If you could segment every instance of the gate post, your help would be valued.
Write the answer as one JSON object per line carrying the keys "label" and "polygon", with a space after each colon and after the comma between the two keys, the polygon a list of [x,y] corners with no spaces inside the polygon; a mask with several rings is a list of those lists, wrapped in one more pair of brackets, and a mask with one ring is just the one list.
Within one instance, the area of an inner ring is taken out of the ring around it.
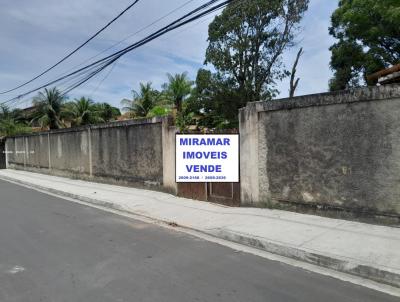
{"label": "gate post", "polygon": [[258,114],[256,104],[249,104],[244,108],[240,109],[239,114],[240,151],[240,174],[241,180],[240,185],[241,205],[247,205],[259,202],[259,149],[258,151],[259,143],[259,127]]}

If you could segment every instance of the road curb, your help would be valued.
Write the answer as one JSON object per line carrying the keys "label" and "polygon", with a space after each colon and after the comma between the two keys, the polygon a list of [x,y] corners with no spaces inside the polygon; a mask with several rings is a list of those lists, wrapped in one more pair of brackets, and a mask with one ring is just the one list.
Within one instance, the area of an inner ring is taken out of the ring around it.
{"label": "road curb", "polygon": [[368,279],[381,283],[400,288],[400,274],[395,273],[390,271],[373,267],[368,265],[356,263],[350,260],[336,258],[306,251],[298,248],[282,245],[277,243],[261,239],[250,235],[246,235],[221,229],[215,232],[214,236],[226,240],[260,249],[281,256],[305,262],[349,274]]}
{"label": "road curb", "polygon": [[[177,222],[180,227],[192,230],[221,239],[263,250],[270,253],[304,262],[360,277],[372,280],[381,283],[400,288],[400,274],[386,270],[373,267],[368,265],[356,263],[347,259],[341,259],[310,252],[294,247],[287,246],[246,234],[243,234],[224,229],[204,230],[194,228],[181,225]],[[149,216],[129,210],[117,204],[67,192],[38,185],[32,183],[1,175],[0,179],[23,185],[61,196],[78,200],[86,203],[132,214],[150,219],[154,221],[161,222],[168,224],[171,222]]]}

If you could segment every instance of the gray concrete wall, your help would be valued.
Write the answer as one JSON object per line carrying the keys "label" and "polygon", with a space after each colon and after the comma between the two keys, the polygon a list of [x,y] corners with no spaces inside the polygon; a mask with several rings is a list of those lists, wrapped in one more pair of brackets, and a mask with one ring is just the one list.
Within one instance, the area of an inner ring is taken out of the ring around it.
{"label": "gray concrete wall", "polygon": [[152,183],[158,185],[162,184],[163,171],[162,160],[162,123],[150,123],[133,125],[127,127],[99,128],[91,129],[92,163],[93,175],[97,177],[107,178],[119,180],[129,183],[142,182]]}
{"label": "gray concrete wall", "polygon": [[240,111],[241,155],[241,198],[243,204],[280,206],[289,204],[331,209],[341,209],[356,213],[370,213],[379,215],[400,217],[400,86],[383,86],[333,93],[319,94],[267,102],[251,103]]}
{"label": "gray concrete wall", "polygon": [[58,130],[54,131],[7,138],[6,143],[8,155],[8,168],[20,169],[69,177],[130,185],[144,185],[160,187],[163,182],[163,158],[162,137],[163,119],[155,118],[150,119],[119,122],[80,128]]}
{"label": "gray concrete wall", "polygon": [[[80,129],[82,130],[69,131],[54,133],[50,133],[48,137],[50,146],[50,167],[53,174],[64,176],[70,176],[78,178],[82,177],[83,178],[90,176],[89,147],[89,134],[87,129]],[[45,148],[48,143],[44,143],[40,151],[45,153]],[[31,138],[27,138],[29,142]]]}

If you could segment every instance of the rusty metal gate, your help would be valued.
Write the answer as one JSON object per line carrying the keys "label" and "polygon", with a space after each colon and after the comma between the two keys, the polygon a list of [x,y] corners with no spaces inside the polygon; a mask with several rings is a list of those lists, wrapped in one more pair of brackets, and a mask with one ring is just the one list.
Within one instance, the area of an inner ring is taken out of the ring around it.
{"label": "rusty metal gate", "polygon": [[217,203],[229,206],[240,206],[240,183],[178,183],[178,196],[193,199]]}

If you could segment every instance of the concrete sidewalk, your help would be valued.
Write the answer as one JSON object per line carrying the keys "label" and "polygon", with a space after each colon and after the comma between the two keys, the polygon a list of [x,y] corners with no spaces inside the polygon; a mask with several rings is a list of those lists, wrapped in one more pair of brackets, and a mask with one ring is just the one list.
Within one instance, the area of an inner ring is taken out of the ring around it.
{"label": "concrete sidewalk", "polygon": [[395,228],[294,213],[285,211],[253,208],[231,208],[209,203],[180,198],[165,193],[89,182],[14,170],[0,170],[0,179],[12,181],[60,195],[99,205],[140,215],[156,220],[172,223],[213,236],[254,247],[283,256],[303,261],[388,284],[400,288],[400,228]]}

